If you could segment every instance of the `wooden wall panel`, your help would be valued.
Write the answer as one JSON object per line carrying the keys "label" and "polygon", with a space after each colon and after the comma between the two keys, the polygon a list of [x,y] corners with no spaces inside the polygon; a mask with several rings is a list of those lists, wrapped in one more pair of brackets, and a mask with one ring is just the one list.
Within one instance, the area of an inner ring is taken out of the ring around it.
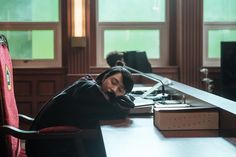
{"label": "wooden wall panel", "polygon": [[68,73],[71,74],[84,73],[89,71],[89,61],[88,52],[86,52],[86,48],[72,48],[72,50],[69,54],[68,52]]}
{"label": "wooden wall panel", "polygon": [[200,71],[201,66],[202,68],[202,28],[203,24],[202,9],[203,5],[202,4],[202,0],[179,0],[177,3],[177,29],[177,36],[176,40],[177,44],[177,52],[178,56],[177,58],[180,70],[180,82],[182,82],[192,86],[197,87],[201,86]]}
{"label": "wooden wall panel", "polygon": [[56,81],[54,80],[38,80],[37,83],[36,92],[37,90],[37,95],[42,96],[51,96],[55,94],[56,90]]}
{"label": "wooden wall panel", "polygon": [[176,39],[177,32],[176,34],[177,29],[176,24],[177,17],[176,12],[176,0],[170,0],[170,8],[169,15],[170,13],[169,22],[169,56],[172,56],[170,57],[169,58],[169,65],[172,66],[176,66],[177,64],[177,59],[176,55],[177,56],[176,50],[177,46]]}
{"label": "wooden wall panel", "polygon": [[96,66],[96,33],[96,0],[87,0],[86,7],[87,10],[86,15],[86,34],[88,41],[87,39],[88,46],[87,44],[87,49],[89,62],[89,66]]}
{"label": "wooden wall panel", "polygon": [[64,88],[66,84],[65,79],[65,73],[63,69],[29,69],[25,70],[21,69],[15,69],[14,72],[14,84],[16,100],[18,107],[20,112],[31,116],[35,116],[43,105],[46,102],[53,96]]}
{"label": "wooden wall panel", "polygon": [[32,93],[32,87],[31,89],[32,85],[32,81],[20,80],[15,82],[15,86],[17,86],[17,88],[15,88],[15,91],[16,95],[21,96],[33,96],[31,95]]}
{"label": "wooden wall panel", "polygon": [[33,111],[32,113],[33,109],[33,106],[31,102],[32,101],[26,101],[28,100],[22,101],[24,100],[20,101],[17,100],[17,102],[18,112],[22,114],[27,115],[32,117],[33,115]]}

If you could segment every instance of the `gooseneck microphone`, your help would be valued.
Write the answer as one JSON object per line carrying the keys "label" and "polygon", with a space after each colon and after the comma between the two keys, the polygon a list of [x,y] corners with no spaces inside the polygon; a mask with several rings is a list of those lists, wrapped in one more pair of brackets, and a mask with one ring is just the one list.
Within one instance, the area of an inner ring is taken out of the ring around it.
{"label": "gooseneck microphone", "polygon": [[[117,66],[122,66],[132,72],[138,73],[139,74],[154,81],[158,82],[158,83],[154,85],[151,89],[148,90],[140,96],[143,98],[147,98],[147,96],[160,87],[162,88],[162,97],[166,96],[165,95],[165,85],[162,80],[159,79],[147,74],[147,73],[142,72],[138,70],[137,70],[125,65],[124,64],[122,61],[117,61],[117,65],[116,63]],[[167,83],[165,84],[169,84],[170,80],[166,80],[169,82]]]}
{"label": "gooseneck microphone", "polygon": [[122,66],[127,69],[131,71],[135,72],[141,75],[154,81],[160,82],[163,86],[164,84],[162,81],[162,80],[156,78],[150,75],[148,75],[148,74],[135,69],[125,65],[122,61],[118,60],[116,63],[117,66]]}

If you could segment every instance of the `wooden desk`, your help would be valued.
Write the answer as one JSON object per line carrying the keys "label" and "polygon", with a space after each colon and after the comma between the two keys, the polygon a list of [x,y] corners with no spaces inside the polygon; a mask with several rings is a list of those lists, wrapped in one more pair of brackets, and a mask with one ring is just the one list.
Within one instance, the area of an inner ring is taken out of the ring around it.
{"label": "wooden desk", "polygon": [[[154,127],[152,117],[135,117],[128,120],[124,122],[117,123],[113,125],[101,125],[101,129],[105,148],[107,157],[236,157],[236,139],[234,138],[210,137],[165,137],[159,130]],[[109,123],[112,124],[112,121]]]}

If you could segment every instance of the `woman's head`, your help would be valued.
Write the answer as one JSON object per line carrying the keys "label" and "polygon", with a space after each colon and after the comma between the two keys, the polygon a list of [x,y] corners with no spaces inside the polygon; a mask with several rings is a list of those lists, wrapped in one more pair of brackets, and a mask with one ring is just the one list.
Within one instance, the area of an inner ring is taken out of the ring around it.
{"label": "woman's head", "polygon": [[118,65],[117,64],[117,62],[122,62],[123,64],[123,52],[113,51],[114,52],[110,52],[107,56],[106,58],[107,64],[111,67]]}
{"label": "woman's head", "polygon": [[131,92],[134,83],[133,82],[132,76],[130,72],[128,70],[121,66],[116,66],[106,70],[102,73],[96,78],[96,82],[101,86],[104,91],[104,92],[111,93],[115,94],[116,96],[120,96],[125,94]]}

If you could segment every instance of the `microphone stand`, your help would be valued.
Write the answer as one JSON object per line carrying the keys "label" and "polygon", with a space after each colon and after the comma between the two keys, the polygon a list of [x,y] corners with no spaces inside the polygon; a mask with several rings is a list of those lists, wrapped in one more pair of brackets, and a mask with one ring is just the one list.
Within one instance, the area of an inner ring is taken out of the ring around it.
{"label": "microphone stand", "polygon": [[[151,89],[147,90],[144,94],[141,95],[141,98],[152,99],[154,100],[154,98],[147,97],[147,96],[160,87],[162,87],[162,91],[161,104],[169,104],[165,102],[167,101],[166,100],[165,89],[165,85],[169,85],[172,84],[171,80],[167,78],[163,78],[163,80],[159,79],[147,74],[147,73],[142,72],[127,66],[123,65],[123,67],[129,70],[137,73],[141,75],[154,81],[158,82],[158,83],[154,85]],[[182,95],[182,101],[181,105],[187,106],[191,106],[184,103],[186,103],[185,100],[185,95]]]}
{"label": "microphone stand", "polygon": [[143,98],[145,98],[155,90],[159,88],[160,87],[162,87],[162,98],[166,97],[165,96],[165,86],[162,80],[156,78],[145,73],[140,71],[127,66],[123,65],[123,67],[129,70],[137,73],[141,75],[154,81],[158,82],[158,83],[154,85],[154,86],[143,94],[140,96]]}
{"label": "microphone stand", "polygon": [[128,66],[124,65],[123,67],[129,70],[137,73],[140,74],[145,77],[150,79],[154,81],[161,82],[164,86],[164,84],[161,80],[154,77],[150,75],[149,75],[146,73],[140,71],[132,68]]}

